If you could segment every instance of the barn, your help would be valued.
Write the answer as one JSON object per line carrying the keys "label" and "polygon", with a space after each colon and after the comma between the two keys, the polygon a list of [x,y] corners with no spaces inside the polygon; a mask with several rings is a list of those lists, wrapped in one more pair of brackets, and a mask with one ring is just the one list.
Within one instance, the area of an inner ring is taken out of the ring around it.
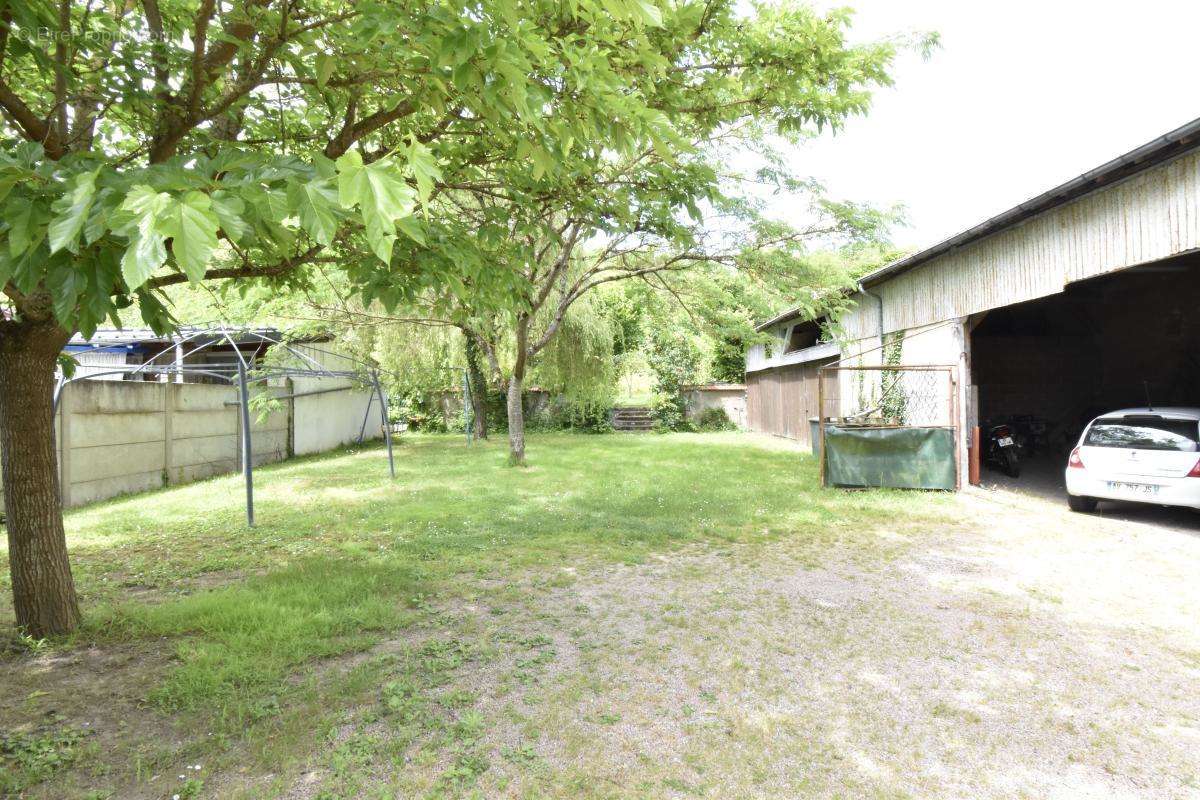
{"label": "barn", "polygon": [[896,366],[947,369],[944,382],[927,381],[933,404],[953,430],[958,485],[968,477],[970,431],[976,426],[995,420],[1020,420],[1033,432],[1032,467],[1061,474],[1065,456],[1086,422],[1099,413],[1134,405],[1200,405],[1200,120],[1194,121],[930,248],[885,266],[862,278],[853,308],[842,321],[841,365],[849,368],[822,385],[828,419],[854,406],[852,378],[864,383],[856,368]]}
{"label": "barn", "polygon": [[818,415],[818,376],[820,368],[836,362],[841,354],[838,344],[827,337],[822,326],[823,320],[813,320],[798,307],[789,309],[757,326],[756,330],[770,336],[770,342],[757,344],[749,348],[746,357],[746,417],[749,430],[795,439],[810,446],[813,428],[809,421]]}
{"label": "barn", "polygon": [[[752,429],[808,441],[808,418],[820,416],[837,432],[875,420],[877,428],[923,428],[943,430],[946,453],[952,452],[952,481],[930,484],[951,488],[965,484],[969,475],[971,431],[986,422],[1017,420],[1031,431],[1029,476],[1061,474],[1065,456],[1087,420],[1101,412],[1145,404],[1200,405],[1200,146],[1200,123],[1198,119],[934,246],[884,266],[862,278],[836,344],[821,340],[821,326],[792,310],[762,324],[774,344],[752,348],[747,356],[748,418]],[[886,398],[900,388],[900,410]],[[910,437],[911,448],[929,445]]]}

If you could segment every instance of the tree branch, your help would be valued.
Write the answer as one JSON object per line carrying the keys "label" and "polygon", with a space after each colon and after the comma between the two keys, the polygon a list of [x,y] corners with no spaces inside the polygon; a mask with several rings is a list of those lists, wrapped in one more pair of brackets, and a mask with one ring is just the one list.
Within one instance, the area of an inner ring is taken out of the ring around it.
{"label": "tree branch", "polygon": [[15,123],[28,140],[41,143],[48,157],[58,161],[66,152],[57,133],[26,104],[0,76],[0,106]]}
{"label": "tree branch", "polygon": [[[315,256],[324,249],[323,245],[317,244],[300,254],[280,261],[270,266],[262,267],[245,266],[232,268],[211,269],[206,272],[201,280],[213,280],[233,278],[255,278],[278,277],[314,260]],[[174,273],[149,280],[144,284],[147,289],[152,290],[187,282],[189,277],[182,273]]]}
{"label": "tree branch", "polygon": [[354,116],[349,106],[343,127],[335,137],[329,141],[324,150],[325,157],[335,159],[346,153],[355,142],[392,122],[416,112],[417,108],[414,98],[406,98],[387,109],[381,109],[357,122],[354,121]]}

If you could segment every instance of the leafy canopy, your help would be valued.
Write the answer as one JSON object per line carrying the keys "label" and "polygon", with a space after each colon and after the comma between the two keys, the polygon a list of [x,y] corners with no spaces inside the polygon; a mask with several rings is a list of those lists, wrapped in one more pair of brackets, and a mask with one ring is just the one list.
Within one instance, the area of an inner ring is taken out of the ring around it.
{"label": "leafy canopy", "polygon": [[[147,0],[143,3],[0,0],[0,216],[0,312],[8,319],[53,318],[63,329],[89,331],[136,301],[146,322],[161,329],[172,322],[157,293],[167,285],[218,278],[304,282],[306,265],[326,259],[383,284],[394,273],[471,292],[510,293],[517,279],[501,270],[488,271],[475,243],[430,234],[437,225],[435,195],[475,185],[486,165],[508,164],[507,174],[543,177],[570,154],[588,158],[670,138],[670,122],[643,89],[671,63],[662,53],[666,17],[692,28],[668,34],[699,36],[703,5],[669,8],[658,0],[485,0],[370,0],[350,4],[328,0]],[[398,238],[411,243],[399,260],[395,251]]]}

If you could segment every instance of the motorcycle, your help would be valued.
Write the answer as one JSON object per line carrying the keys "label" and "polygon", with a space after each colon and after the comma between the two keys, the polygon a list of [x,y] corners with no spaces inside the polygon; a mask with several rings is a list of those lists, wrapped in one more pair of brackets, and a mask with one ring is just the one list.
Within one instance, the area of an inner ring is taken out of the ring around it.
{"label": "motorcycle", "polygon": [[1020,459],[1018,453],[1018,447],[1012,427],[1006,424],[988,426],[988,432],[986,446],[984,452],[985,460],[987,464],[1000,470],[1010,477],[1017,478],[1020,474]]}

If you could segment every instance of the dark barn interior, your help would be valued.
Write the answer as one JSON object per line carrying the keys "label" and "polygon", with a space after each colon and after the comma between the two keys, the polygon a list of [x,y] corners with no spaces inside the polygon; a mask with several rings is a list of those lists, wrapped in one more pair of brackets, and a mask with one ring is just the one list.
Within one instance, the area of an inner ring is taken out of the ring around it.
{"label": "dark barn interior", "polygon": [[977,387],[979,424],[1015,421],[1032,445],[1026,459],[1036,471],[1039,463],[1054,476],[1087,422],[1099,414],[1126,407],[1153,405],[1200,406],[1200,254],[1190,254],[1069,285],[1062,294],[990,311],[977,321],[971,335],[971,382]]}

